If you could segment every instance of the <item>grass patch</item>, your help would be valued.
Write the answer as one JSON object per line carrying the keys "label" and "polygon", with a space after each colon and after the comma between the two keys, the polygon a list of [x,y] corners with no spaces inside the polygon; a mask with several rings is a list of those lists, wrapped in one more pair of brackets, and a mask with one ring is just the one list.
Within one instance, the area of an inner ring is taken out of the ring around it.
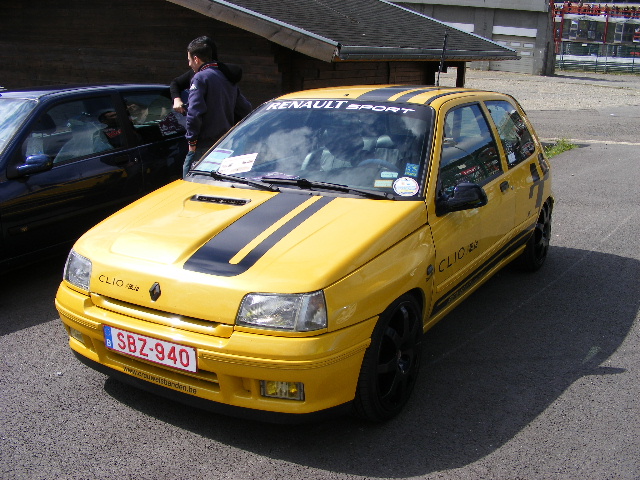
{"label": "grass patch", "polygon": [[548,158],[550,158],[564,152],[578,147],[576,145],[565,139],[559,139],[553,144],[551,144],[545,147],[545,153]]}

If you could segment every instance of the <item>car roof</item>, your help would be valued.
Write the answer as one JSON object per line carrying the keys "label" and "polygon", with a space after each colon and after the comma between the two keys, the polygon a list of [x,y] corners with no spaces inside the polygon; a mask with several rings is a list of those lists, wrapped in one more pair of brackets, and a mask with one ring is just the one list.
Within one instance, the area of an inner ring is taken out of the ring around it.
{"label": "car roof", "polygon": [[81,85],[59,85],[37,86],[19,89],[12,89],[0,90],[0,98],[8,98],[34,100],[42,100],[48,97],[62,96],[70,94],[99,92],[111,90],[139,90],[163,88],[168,88],[168,85],[156,84],[112,84],[90,85],[85,84]]}
{"label": "car roof", "polygon": [[372,102],[382,102],[415,103],[428,105],[437,99],[448,99],[472,96],[480,94],[507,96],[507,95],[481,90],[453,87],[443,87],[423,85],[406,85],[390,84],[388,85],[362,85],[313,89],[290,93],[279,97],[278,100],[301,99],[330,99],[353,100]]}

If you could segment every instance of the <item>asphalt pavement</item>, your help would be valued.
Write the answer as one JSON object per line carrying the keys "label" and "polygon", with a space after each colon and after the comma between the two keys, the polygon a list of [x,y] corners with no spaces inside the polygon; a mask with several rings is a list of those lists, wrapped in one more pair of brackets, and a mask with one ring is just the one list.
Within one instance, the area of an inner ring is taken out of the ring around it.
{"label": "asphalt pavement", "polygon": [[[83,366],[73,357],[53,303],[64,260],[60,258],[0,277],[0,478],[5,479],[364,479],[392,478],[449,479],[635,479],[640,479],[640,250],[640,161],[638,153],[639,112],[626,104],[593,106],[594,118],[587,118],[584,108],[536,109],[533,100],[523,103],[542,138],[568,138],[580,146],[551,159],[556,197],[550,257],[541,271],[527,275],[508,267],[488,282],[425,336],[423,369],[414,394],[403,414],[388,423],[373,425],[347,418],[300,426],[279,426],[213,415],[132,389]],[[523,76],[489,72],[483,78],[507,79],[530,93],[550,79]],[[577,93],[572,105],[580,106],[588,94]]]}

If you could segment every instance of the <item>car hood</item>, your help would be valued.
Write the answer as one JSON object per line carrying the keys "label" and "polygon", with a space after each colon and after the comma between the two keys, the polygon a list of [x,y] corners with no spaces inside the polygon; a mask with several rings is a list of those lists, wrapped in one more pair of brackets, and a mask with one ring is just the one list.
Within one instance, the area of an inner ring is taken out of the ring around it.
{"label": "car hood", "polygon": [[[229,323],[228,315],[220,314],[226,308],[235,312],[244,294],[251,292],[297,293],[316,291],[328,287],[351,273],[406,237],[426,223],[426,208],[422,201],[400,201],[312,195],[307,192],[288,191],[279,193],[240,188],[230,188],[228,183],[211,185],[177,181],[137,201],[104,221],[85,234],[76,244],[76,251],[92,260],[91,292],[136,304],[201,318],[213,315],[218,322]],[[157,282],[163,294],[154,300],[149,291]],[[205,307],[205,300],[214,302],[219,313],[212,313],[210,303]]]}

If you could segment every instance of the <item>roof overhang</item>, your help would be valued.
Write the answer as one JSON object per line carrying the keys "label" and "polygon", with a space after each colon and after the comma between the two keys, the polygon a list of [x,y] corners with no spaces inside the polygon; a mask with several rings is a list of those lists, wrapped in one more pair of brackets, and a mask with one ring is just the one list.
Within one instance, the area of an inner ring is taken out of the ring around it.
{"label": "roof overhang", "polygon": [[[233,26],[248,31],[289,49],[326,62],[351,61],[440,61],[442,57],[442,48],[427,48],[364,46],[343,45],[336,41],[265,15],[224,0],[166,0]],[[452,62],[503,60],[520,59],[516,51],[483,38],[482,41],[494,44],[495,50],[485,50],[481,52],[446,49],[445,61]],[[477,36],[473,34],[460,31],[466,35]],[[414,14],[424,16],[414,11],[410,12]],[[456,27],[446,27],[457,31]],[[442,23],[433,19],[428,20]],[[408,9],[394,5],[399,8]]]}
{"label": "roof overhang", "polygon": [[168,0],[169,2],[177,4],[223,22],[253,33],[284,47],[327,62],[332,62],[337,55],[339,44],[332,40],[298,28],[275,19],[244,8],[223,0]]}
{"label": "roof overhang", "polygon": [[[348,61],[372,61],[376,60],[389,61],[397,60],[414,61],[440,61],[442,57],[442,48],[427,49],[413,48],[362,47],[356,46],[338,46],[338,53],[339,60]],[[512,56],[508,56],[504,55],[504,51],[496,51],[494,56],[489,52],[485,52],[485,55],[471,54],[467,51],[446,49],[445,62],[483,61],[496,60],[499,55],[501,60],[519,59],[515,50]]]}

